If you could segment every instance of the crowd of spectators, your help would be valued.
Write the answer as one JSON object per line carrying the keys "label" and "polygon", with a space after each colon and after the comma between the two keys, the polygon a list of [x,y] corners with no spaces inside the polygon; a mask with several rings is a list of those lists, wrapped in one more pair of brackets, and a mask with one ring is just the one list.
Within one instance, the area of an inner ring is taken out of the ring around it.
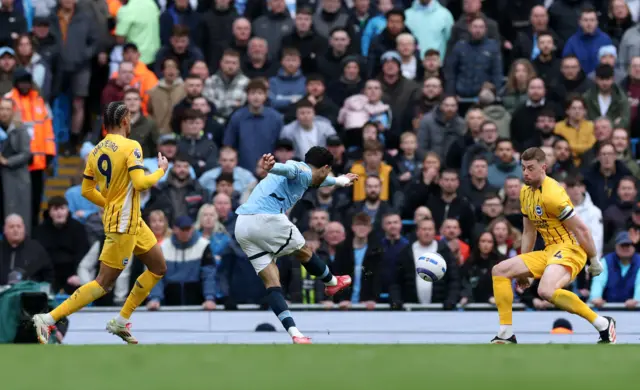
{"label": "crowd of spectators", "polygon": [[[58,155],[86,155],[104,135],[99,118],[103,105],[122,99],[132,115],[132,137],[142,145],[145,167],[154,172],[158,151],[170,159],[170,169],[156,186],[140,196],[143,215],[161,244],[168,266],[166,277],[152,292],[146,307],[154,310],[164,305],[199,305],[212,310],[217,304],[262,303],[264,287],[234,239],[235,211],[266,174],[257,163],[264,153],[273,153],[278,162],[302,158],[311,146],[325,146],[334,156],[333,174],[356,173],[362,178],[350,189],[312,188],[287,214],[334,273],[353,276],[353,288],[330,301],[323,293],[322,285],[292,258],[278,259],[283,289],[290,302],[336,304],[345,309],[358,302],[370,308],[385,302],[398,309],[405,303],[442,303],[445,309],[469,303],[493,303],[491,266],[519,253],[522,224],[519,196],[522,185],[518,156],[526,147],[541,147],[547,155],[547,174],[564,184],[579,214],[590,227],[608,271],[590,281],[584,271],[570,287],[597,306],[607,302],[622,302],[632,309],[640,298],[640,209],[637,186],[640,175],[634,140],[640,137],[640,25],[638,0],[439,0],[295,0],[1,0],[0,17],[0,162],[4,232],[0,253],[0,286],[27,279],[50,282],[55,292],[69,293],[95,276],[103,243],[102,210],[81,197],[79,176],[64,197],[52,197],[39,219],[44,180]],[[443,281],[433,284],[418,280],[413,262],[424,252],[439,252],[449,264]],[[119,279],[114,291],[95,304],[109,305],[123,302],[142,265],[134,259]],[[65,97],[69,100],[68,140],[55,139],[52,107]],[[541,310],[550,306],[537,296],[535,286],[516,295],[523,303]]]}

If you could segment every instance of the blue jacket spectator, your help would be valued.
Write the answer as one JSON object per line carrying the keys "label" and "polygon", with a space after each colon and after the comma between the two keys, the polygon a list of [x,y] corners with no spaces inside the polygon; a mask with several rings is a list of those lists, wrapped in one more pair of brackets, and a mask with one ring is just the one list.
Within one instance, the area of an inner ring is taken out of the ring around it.
{"label": "blue jacket spectator", "polygon": [[492,162],[488,168],[488,175],[487,180],[490,185],[497,188],[502,188],[506,179],[509,177],[516,177],[522,180],[522,170],[518,162],[513,155],[514,151],[512,143],[510,140],[501,140],[496,144],[495,155]]}
{"label": "blue jacket spectator", "polygon": [[174,25],[180,25],[188,27],[192,42],[195,41],[195,37],[200,19],[199,14],[193,10],[188,0],[175,0],[173,4],[167,7],[167,9],[160,15],[160,37],[161,45],[167,45],[169,42]]}
{"label": "blue jacket spectator", "polygon": [[81,185],[76,185],[69,188],[65,193],[65,197],[68,203],[69,211],[74,219],[84,223],[89,216],[99,211],[99,207],[82,196],[81,191]]}
{"label": "blue jacket spectator", "polygon": [[465,98],[476,97],[485,82],[491,82],[499,91],[502,87],[503,82],[501,50],[499,43],[495,40],[486,38],[486,29],[484,19],[476,18],[470,25],[471,39],[467,41],[461,41],[457,43],[449,54],[444,69],[447,93]]}
{"label": "blue jacket spectator", "polygon": [[563,49],[563,57],[570,55],[575,55],[578,59],[583,70],[587,74],[591,73],[599,63],[598,52],[601,47],[613,44],[611,38],[605,33],[598,28],[598,21],[596,11],[591,8],[584,8],[580,17],[580,29],[573,35],[568,40]]}
{"label": "blue jacket spectator", "polygon": [[366,26],[362,35],[361,44],[361,52],[364,57],[368,56],[369,49],[372,41],[386,28],[386,19],[385,15],[377,15],[369,20]]}
{"label": "blue jacket spectator", "polygon": [[[284,112],[290,105],[295,103],[303,97],[306,93],[306,78],[298,68],[293,72],[284,68],[284,67],[279,70],[277,75],[269,79],[269,98],[272,106],[280,112]],[[286,61],[284,58],[282,62]]]}
{"label": "blue jacket spectator", "polygon": [[439,50],[441,59],[445,58],[447,43],[450,37],[451,31],[454,21],[450,11],[439,3],[439,1],[427,0],[415,0],[411,8],[405,10],[406,25],[413,33],[417,40],[420,51],[420,59],[422,59],[427,50],[432,49]]}
{"label": "blue jacket spectator", "polygon": [[597,306],[604,302],[631,304],[630,300],[637,301],[632,306],[634,307],[640,299],[640,255],[635,252],[634,245],[627,232],[620,232],[616,237],[616,247],[615,252],[607,254],[601,261],[603,268],[603,272],[594,278],[592,282],[590,294],[590,300]]}
{"label": "blue jacket spectator", "polygon": [[216,293],[215,279],[216,275],[216,268],[209,241],[193,228],[193,220],[187,216],[181,216],[176,219],[172,236],[160,245],[167,264],[167,271],[165,275],[152,290],[149,297],[151,301],[161,302],[166,305],[199,305],[206,301],[214,301]]}
{"label": "blue jacket spectator", "polygon": [[263,106],[263,102],[259,107],[254,108],[244,107],[238,110],[231,116],[225,132],[224,141],[224,145],[230,146],[238,151],[239,159],[239,166],[253,172],[259,159],[264,154],[273,152],[283,126],[282,116],[277,111],[272,108]]}

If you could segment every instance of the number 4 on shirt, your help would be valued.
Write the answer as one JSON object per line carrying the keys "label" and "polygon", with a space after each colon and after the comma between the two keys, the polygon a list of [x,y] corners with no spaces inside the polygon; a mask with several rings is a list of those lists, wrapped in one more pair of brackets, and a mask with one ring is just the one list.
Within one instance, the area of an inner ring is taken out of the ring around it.
{"label": "number 4 on shirt", "polygon": [[560,259],[562,258],[562,254],[561,251],[557,251],[553,256],[554,257]]}

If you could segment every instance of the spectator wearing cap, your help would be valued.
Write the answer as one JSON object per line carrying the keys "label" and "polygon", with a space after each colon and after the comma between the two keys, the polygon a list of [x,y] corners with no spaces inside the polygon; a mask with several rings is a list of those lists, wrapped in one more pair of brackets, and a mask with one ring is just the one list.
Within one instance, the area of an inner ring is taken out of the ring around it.
{"label": "spectator wearing cap", "polygon": [[46,60],[49,65],[54,76],[58,67],[60,47],[60,41],[51,33],[50,24],[50,20],[48,17],[36,16],[33,20],[32,32],[31,33],[33,39],[34,49],[36,51]]}
{"label": "spectator wearing cap", "polygon": [[4,219],[3,238],[0,242],[0,287],[20,281],[29,280],[40,282],[54,283],[54,271],[49,254],[38,241],[30,237],[26,230],[23,219],[18,214],[10,214]]}
{"label": "spectator wearing cap", "polygon": [[332,171],[336,175],[340,175],[345,173],[346,163],[347,165],[347,159],[345,155],[345,148],[341,138],[337,135],[333,135],[328,137],[326,141],[326,147],[334,157]]}
{"label": "spectator wearing cap", "polygon": [[30,73],[22,68],[14,73],[14,82],[15,88],[5,96],[14,102],[15,119],[20,121],[26,126],[31,127],[30,133],[31,139],[31,152],[32,156],[29,168],[31,175],[31,184],[32,220],[32,226],[38,225],[38,214],[36,210],[40,210],[40,204],[44,187],[44,173],[56,155],[56,147],[52,121],[47,104],[33,87],[32,77]]}
{"label": "spectator wearing cap", "polygon": [[77,0],[61,0],[55,14],[52,14],[50,18],[52,34],[57,38],[61,48],[59,68],[55,79],[57,84],[54,90],[68,93],[72,99],[71,134],[71,143],[75,144],[80,141],[85,115],[84,103],[89,94],[91,74],[91,62],[102,44],[92,16],[82,7],[77,7]]}
{"label": "spectator wearing cap", "polygon": [[265,107],[267,96],[267,89],[264,82],[257,80],[251,80],[247,87],[247,106],[240,108],[231,116],[226,129],[223,144],[232,147],[239,152],[239,166],[249,170],[254,170],[257,162],[263,154],[272,152],[279,137],[283,124],[281,115],[271,107]]}
{"label": "spectator wearing cap", "polygon": [[211,73],[213,73],[217,70],[223,51],[231,40],[232,34],[231,34],[233,23],[239,16],[235,8],[229,0],[214,0],[208,3],[213,5],[205,12],[201,14],[198,34],[198,38],[195,43],[201,49],[204,54]]}
{"label": "spectator wearing cap", "polygon": [[437,49],[443,59],[445,57],[447,44],[451,34],[451,30],[454,23],[453,17],[448,9],[441,5],[438,1],[428,0],[413,1],[413,5],[405,11],[406,21],[407,27],[415,34],[420,50],[420,58],[422,58],[428,49]]}
{"label": "spectator wearing cap", "polygon": [[28,33],[19,35],[15,42],[16,58],[20,66],[25,67],[33,76],[34,81],[45,101],[49,102],[51,98],[52,89],[52,75],[50,66],[44,58],[43,56],[36,52],[33,43],[33,38]]}
{"label": "spectator wearing cap", "polygon": [[571,201],[578,216],[589,226],[596,249],[597,256],[601,257],[603,253],[603,246],[606,241],[603,224],[603,212],[597,207],[593,203],[589,194],[586,189],[582,175],[568,176],[564,181],[567,193]]}
{"label": "spectator wearing cap", "polygon": [[252,30],[255,36],[264,38],[268,44],[268,52],[270,57],[275,59],[280,57],[279,55],[283,38],[291,33],[294,29],[294,23],[291,14],[287,8],[285,0],[268,0],[269,12],[259,17],[253,21]]}
{"label": "spectator wearing cap", "polygon": [[398,36],[403,33],[412,33],[405,25],[405,15],[403,11],[399,9],[394,9],[386,13],[387,24],[385,29],[372,41],[367,60],[367,74],[369,78],[374,78],[379,74],[382,66],[382,58],[383,54],[396,49],[397,43],[396,41]]}
{"label": "spectator wearing cap", "polygon": [[168,43],[163,45],[156,54],[153,68],[154,72],[157,77],[162,77],[162,63],[165,58],[170,57],[178,58],[180,72],[183,78],[189,74],[191,65],[196,61],[204,60],[204,56],[200,49],[194,45],[191,40],[189,27],[181,25],[174,25],[172,29],[171,36]]}
{"label": "spectator wearing cap", "polygon": [[[133,72],[134,76],[129,85],[134,88],[139,90],[142,100],[142,109],[146,116],[148,113],[148,109],[149,91],[153,89],[158,83],[158,79],[154,73],[150,69],[145,62],[141,61],[142,54],[139,50],[137,45],[133,43],[128,43],[123,46],[123,60],[132,63],[134,67]],[[115,78],[119,76],[115,71],[111,76],[111,78]]]}
{"label": "spectator wearing cap", "polygon": [[327,38],[320,36],[316,31],[313,25],[313,8],[306,6],[296,8],[294,27],[293,31],[282,39],[282,46],[295,48],[300,52],[301,58],[301,69],[304,74],[308,74],[318,71],[317,66],[317,59],[326,52],[328,44]]}
{"label": "spectator wearing cap", "polygon": [[[306,95],[302,98],[308,101],[314,106],[316,117],[322,117],[330,121],[332,126],[337,129],[338,127],[337,119],[339,114],[340,107],[337,106],[326,93],[327,91],[324,77],[318,73],[307,75],[305,87]],[[285,114],[284,120],[286,124],[293,122],[296,118],[297,107],[296,104],[291,104],[288,108]]]}
{"label": "spectator wearing cap", "polygon": [[115,33],[118,43],[131,42],[140,50],[140,59],[143,64],[149,65],[153,63],[157,52],[160,47],[160,12],[156,3],[152,0],[139,0],[131,2],[128,2],[119,9],[116,19],[116,29]]}
{"label": "spectator wearing cap", "polygon": [[623,128],[629,130],[630,124],[630,106],[626,95],[622,88],[614,82],[614,70],[611,65],[601,64],[596,69],[596,85],[588,90],[585,94],[585,99],[588,118],[593,119],[604,116],[610,119],[615,128]]}
{"label": "spectator wearing cap", "polygon": [[[600,48],[598,52],[598,65],[610,65],[613,69],[613,79],[616,84],[620,84],[627,73],[616,67],[617,57],[617,51],[616,46],[612,45],[608,45]],[[592,80],[596,81],[596,70],[588,74],[588,78]]]}
{"label": "spectator wearing cap", "polygon": [[167,306],[190,305],[202,305],[205,310],[215,310],[216,284],[216,265],[208,240],[202,237],[201,233],[194,229],[194,221],[190,216],[182,215],[175,219],[171,238],[163,241],[161,248],[167,263],[167,271],[164,278],[151,291],[147,308],[151,310],[157,310],[161,304]]}
{"label": "spectator wearing cap", "polygon": [[598,59],[599,49],[604,46],[612,45],[611,38],[605,33],[598,28],[598,19],[596,10],[586,5],[581,11],[579,22],[580,26],[579,30],[567,40],[563,50],[563,56],[571,55],[575,55],[578,59],[582,68],[586,74],[591,73],[596,67],[599,61]]}
{"label": "spectator wearing cap", "polygon": [[448,93],[464,98],[476,97],[484,82],[491,82],[499,91],[502,87],[502,59],[499,41],[491,38],[487,33],[486,19],[478,15],[469,24],[469,38],[458,42],[454,45],[449,54],[445,66],[446,89]]}
{"label": "spectator wearing cap", "polygon": [[14,6],[15,0],[3,0],[0,4],[0,44],[7,44],[17,39],[19,34],[27,33],[27,23],[21,11],[17,10]]}
{"label": "spectator wearing cap", "polygon": [[238,166],[238,154],[233,148],[226,146],[221,149],[218,162],[219,166],[205,172],[199,179],[199,183],[213,195],[216,191],[216,185],[218,177],[223,173],[230,174],[233,179],[233,189],[239,193],[243,193],[251,186],[256,184],[256,179],[252,172]]}
{"label": "spectator wearing cap", "polygon": [[[634,177],[629,176],[621,179],[615,189],[617,197],[616,201],[604,210],[602,214],[604,228],[604,237],[603,242],[611,249],[609,245],[618,232],[625,230],[631,218],[632,214],[640,214],[640,206],[638,203],[638,191],[636,181]],[[569,179],[567,179],[567,186],[569,183]]]}
{"label": "spectator wearing cap", "polygon": [[171,115],[175,106],[186,96],[183,79],[180,76],[177,59],[168,57],[161,63],[163,77],[153,89],[149,91],[149,96],[148,109],[150,117],[157,125],[161,134],[167,134],[172,132],[171,125]]}
{"label": "spectator wearing cap", "polygon": [[603,267],[603,272],[593,279],[589,299],[593,305],[599,308],[606,303],[624,303],[626,308],[632,309],[637,307],[640,296],[640,256],[635,250],[633,242],[628,232],[620,232],[616,237],[616,246],[615,251],[604,256],[600,262]]}
{"label": "spectator wearing cap", "polygon": [[347,99],[351,96],[356,95],[361,93],[365,85],[365,81],[361,76],[362,64],[357,56],[346,56],[340,63],[342,71],[338,79],[328,80],[327,96],[339,107],[342,107]]}
{"label": "spectator wearing cap", "polygon": [[31,138],[27,130],[22,124],[14,122],[13,101],[7,98],[0,98],[0,143],[2,150],[0,157],[0,172],[2,187],[2,205],[3,211],[0,217],[5,218],[10,214],[18,214],[26,223],[27,234],[31,232],[32,209],[31,196],[31,179],[28,168],[31,157],[31,150],[30,146]]}
{"label": "spectator wearing cap", "polygon": [[192,218],[196,218],[198,209],[210,199],[210,194],[194,179],[190,177],[188,157],[179,155],[174,160],[167,179],[151,189],[151,196],[145,208],[145,212],[149,212],[155,210],[162,210],[169,220],[173,220],[176,215],[187,215]]}
{"label": "spectator wearing cap", "polygon": [[326,141],[329,136],[337,134],[329,121],[321,117],[316,117],[315,107],[308,99],[304,99],[297,102],[296,107],[296,120],[284,127],[279,138],[286,138],[291,140],[297,157],[302,161],[308,150],[315,146],[326,146]]}
{"label": "spectator wearing cap", "polygon": [[0,95],[4,96],[7,93],[13,88],[13,75],[16,68],[17,63],[15,54],[14,50],[9,47],[0,47]]}
{"label": "spectator wearing cap", "polygon": [[187,27],[191,38],[196,38],[197,30],[200,20],[200,14],[195,11],[188,0],[174,0],[173,4],[169,4],[165,10],[160,16],[159,24],[160,30],[160,44],[165,45],[169,44],[174,26],[179,25]]}
{"label": "spectator wearing cap", "polygon": [[213,168],[217,165],[218,153],[218,149],[213,141],[204,136],[204,128],[206,117],[200,112],[192,109],[186,111],[183,117],[181,128],[181,136],[178,142],[178,153],[187,157],[190,164],[196,172],[196,176],[199,177],[208,170]]}
{"label": "spectator wearing cap", "polygon": [[49,255],[53,264],[55,277],[55,281],[53,285],[53,291],[63,291],[69,295],[79,286],[79,282],[73,278],[76,274],[78,265],[89,249],[88,237],[84,227],[80,222],[72,218],[69,211],[68,203],[64,197],[56,196],[48,199],[48,208],[44,212],[42,224],[34,229],[33,238],[41,244]]}
{"label": "spectator wearing cap", "polygon": [[[178,137],[173,133],[160,135],[157,140],[156,150],[169,160],[169,165],[166,173],[159,181],[159,183],[166,181],[172,168],[174,160],[177,154]],[[143,158],[143,166],[151,172],[155,172],[158,168],[157,160],[157,156],[153,155]],[[196,178],[195,170],[189,165],[189,172],[192,179]]]}
{"label": "spectator wearing cap", "polygon": [[617,201],[616,189],[621,179],[631,174],[622,161],[616,161],[616,154],[615,149],[611,143],[607,142],[601,144],[598,150],[597,161],[589,166],[584,168],[583,174],[587,191],[588,191],[595,205],[602,210],[606,210],[611,205]]}
{"label": "spectator wearing cap", "polygon": [[233,111],[245,105],[246,101],[246,90],[249,80],[242,72],[240,68],[241,58],[239,53],[232,49],[226,49],[223,54],[218,71],[206,80],[203,90],[203,96],[208,100],[213,102],[217,109],[218,114],[226,119],[231,115]]}

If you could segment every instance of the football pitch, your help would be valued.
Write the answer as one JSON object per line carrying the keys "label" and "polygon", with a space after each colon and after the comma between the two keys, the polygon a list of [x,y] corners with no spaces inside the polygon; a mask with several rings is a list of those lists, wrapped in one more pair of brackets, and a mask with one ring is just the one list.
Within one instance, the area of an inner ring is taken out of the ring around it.
{"label": "football pitch", "polygon": [[425,389],[451,390],[464,389],[516,390],[626,389],[637,388],[640,377],[640,346],[630,345],[549,345],[222,345],[52,346],[26,345],[0,345],[0,388],[8,390],[58,389],[71,390],[111,390],[115,389],[156,390],[284,390]]}

